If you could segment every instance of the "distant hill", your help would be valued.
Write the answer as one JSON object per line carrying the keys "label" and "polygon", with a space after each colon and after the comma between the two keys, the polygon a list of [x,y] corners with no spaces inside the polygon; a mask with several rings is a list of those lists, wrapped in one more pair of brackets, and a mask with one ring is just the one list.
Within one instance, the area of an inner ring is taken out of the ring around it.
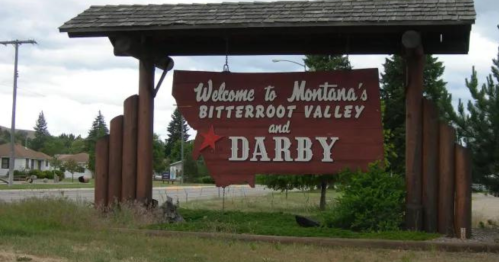
{"label": "distant hill", "polygon": [[[20,133],[23,132],[27,133],[28,138],[33,139],[35,138],[35,132],[34,130],[30,130],[16,129],[16,133]],[[6,131],[10,132],[10,127],[5,127],[0,125],[0,131],[6,130]]]}

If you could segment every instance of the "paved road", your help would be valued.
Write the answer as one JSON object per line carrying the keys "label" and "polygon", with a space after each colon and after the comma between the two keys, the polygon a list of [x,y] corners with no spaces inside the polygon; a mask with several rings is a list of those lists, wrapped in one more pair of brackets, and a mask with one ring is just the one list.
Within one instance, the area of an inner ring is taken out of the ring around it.
{"label": "paved road", "polygon": [[[223,194],[223,190],[213,186],[188,186],[184,187],[178,186],[174,186],[170,187],[157,187],[153,188],[153,198],[158,200],[160,204],[166,201],[166,196],[171,196],[176,203],[178,198],[180,202],[190,201],[198,199],[208,199],[224,195]],[[0,190],[0,199],[7,202],[19,200],[32,197],[61,196],[65,196],[71,199],[89,201],[93,202],[94,198],[94,189],[40,189],[38,190]],[[257,186],[254,188],[247,186],[231,186],[226,188],[226,197],[262,195],[272,192],[272,191],[261,186]]]}

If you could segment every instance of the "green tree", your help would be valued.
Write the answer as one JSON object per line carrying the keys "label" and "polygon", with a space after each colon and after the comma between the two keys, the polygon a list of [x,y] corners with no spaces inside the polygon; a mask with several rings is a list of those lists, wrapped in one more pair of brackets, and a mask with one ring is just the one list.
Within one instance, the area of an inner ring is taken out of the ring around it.
{"label": "green tree", "polygon": [[40,151],[50,156],[54,156],[58,154],[64,154],[68,153],[66,149],[62,140],[57,137],[49,137],[46,141],[43,148]]}
{"label": "green tree", "polygon": [[485,184],[495,195],[499,195],[499,52],[497,58],[493,59],[492,74],[489,74],[484,84],[480,88],[477,73],[473,66],[470,80],[466,79],[466,85],[471,94],[472,98],[467,105],[467,113],[465,112],[463,103],[459,101],[458,111],[457,132],[461,142],[467,146],[471,151],[472,155],[472,166],[473,182]]}
{"label": "green tree", "polygon": [[164,149],[165,145],[163,141],[162,142],[157,134],[153,134],[153,168],[154,172],[159,173],[160,173],[164,172],[167,168],[166,159]]}
{"label": "green tree", "polygon": [[167,157],[171,158],[172,150],[176,142],[179,141],[182,136],[182,130],[183,128],[184,138],[183,136],[184,142],[188,140],[190,135],[188,133],[189,129],[190,129],[185,120],[181,115],[181,114],[177,107],[171,117],[172,118],[167,128],[169,135],[168,139],[166,140],[165,153]]}
{"label": "green tree", "polygon": [[87,138],[86,141],[86,150],[89,155],[89,159],[88,168],[93,172],[95,168],[95,146],[98,139],[108,134],[109,134],[109,130],[107,126],[103,116],[100,111],[99,111],[97,116],[93,122]]}
{"label": "green tree", "polygon": [[349,70],[353,69],[347,56],[339,55],[306,55],[306,57],[304,60],[305,64],[309,69],[311,71],[323,71],[344,70]]}
{"label": "green tree", "polygon": [[44,148],[45,144],[50,138],[50,134],[48,130],[47,123],[45,119],[43,111],[39,114],[35,127],[34,126],[35,132],[35,137],[31,142],[31,148],[36,151],[39,151]]}
{"label": "green tree", "polygon": [[[200,175],[198,171],[198,163],[203,160],[197,160],[193,159],[192,154],[193,149],[194,145],[193,141],[188,141],[184,143],[184,170],[183,174],[185,174],[184,181],[192,182],[196,182]],[[181,160],[181,142],[182,141],[178,140],[172,149],[171,158],[170,157],[171,163],[176,162]]]}
{"label": "green tree", "polygon": [[85,140],[79,136],[75,139],[75,140],[71,142],[71,144],[69,148],[69,153],[72,154],[76,154],[80,153],[85,152]]}
{"label": "green tree", "polygon": [[[403,57],[397,55],[393,55],[385,60],[384,67],[384,72],[381,76],[381,98],[385,106],[385,110],[383,120],[383,125],[385,130],[391,134],[384,137],[388,139],[384,144],[391,144],[397,151],[393,154],[389,155],[387,161],[391,163],[391,171],[400,174],[405,173],[405,91],[406,87],[405,64]],[[446,83],[442,78],[445,68],[442,63],[435,57],[427,54],[424,72],[424,97],[432,101],[438,106],[441,118],[446,121],[451,122],[457,117],[451,103],[452,98],[446,88]]]}
{"label": "green tree", "polygon": [[74,173],[77,172],[82,172],[84,171],[83,167],[79,166],[77,162],[75,160],[71,159],[67,160],[69,161],[64,162],[63,167],[66,171],[70,172],[72,176],[71,182],[74,182]]}
{"label": "green tree", "polygon": [[55,157],[53,157],[48,161],[50,162],[50,166],[51,166],[53,170],[60,170],[63,166],[63,165],[62,161]]}

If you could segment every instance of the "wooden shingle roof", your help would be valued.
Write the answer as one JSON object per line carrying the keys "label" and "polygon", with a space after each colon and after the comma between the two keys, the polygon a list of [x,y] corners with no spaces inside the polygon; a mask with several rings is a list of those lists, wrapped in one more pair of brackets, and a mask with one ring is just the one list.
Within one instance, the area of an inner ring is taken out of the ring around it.
{"label": "wooden shingle roof", "polygon": [[[226,53],[224,39],[229,39],[232,44],[231,54],[323,53],[320,42],[328,41],[341,42],[341,46],[352,45],[340,51],[355,54],[393,53],[400,47],[389,43],[400,40],[400,35],[407,30],[417,30],[426,38],[425,49],[430,53],[467,53],[470,29],[476,18],[473,0],[329,0],[327,1],[297,1],[251,2],[204,4],[121,5],[93,6],[64,24],[59,28],[61,32],[67,32],[70,37],[113,37],[127,34],[154,37],[156,42],[168,43],[171,55],[222,54]],[[243,41],[252,41],[256,47],[243,46]],[[317,48],[309,50],[304,45],[315,44]],[[289,46],[291,42],[297,42],[295,47]],[[189,42],[197,42],[189,47]],[[265,41],[255,38],[264,37]],[[266,44],[265,48],[257,47]],[[283,49],[282,44],[287,44]]]}
{"label": "wooden shingle roof", "polygon": [[457,23],[472,24],[476,16],[472,0],[332,0],[327,1],[269,2],[250,2],[207,4],[120,5],[98,6],[92,6],[84,12],[66,23],[60,27],[61,32],[72,32],[91,29],[98,31],[109,29],[113,30],[137,28],[145,29],[150,28],[161,28],[180,29],[189,28],[196,29],[214,26],[223,27],[240,26],[253,27],[284,25],[294,26],[317,25],[379,25],[407,23],[415,25],[428,24],[453,24]]}

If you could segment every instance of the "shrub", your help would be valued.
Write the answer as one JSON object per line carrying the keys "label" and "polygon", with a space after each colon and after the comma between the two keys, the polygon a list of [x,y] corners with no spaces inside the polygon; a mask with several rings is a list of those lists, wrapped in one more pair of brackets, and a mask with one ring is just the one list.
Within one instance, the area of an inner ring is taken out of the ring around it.
{"label": "shrub", "polygon": [[55,178],[54,177],[54,172],[49,170],[45,170],[44,172],[43,170],[44,176],[44,178],[51,179]]}
{"label": "shrub", "polygon": [[368,173],[356,172],[346,172],[341,175],[342,184],[340,182],[338,189],[340,196],[336,205],[333,210],[325,213],[324,218],[325,223],[331,227],[338,227],[358,231],[385,231],[398,230],[403,222],[404,202],[405,196],[404,181],[401,176],[388,173],[377,163],[369,166]]}
{"label": "shrub", "polygon": [[39,179],[41,179],[46,178],[44,173],[42,171],[38,170],[30,170],[28,174],[30,175],[28,176],[35,176]]}
{"label": "shrub", "polygon": [[199,177],[198,182],[205,184],[214,184],[215,182],[211,176],[205,176],[200,178]]}
{"label": "shrub", "polygon": [[55,175],[59,176],[59,181],[61,181],[65,178],[64,173],[64,171],[58,170],[54,170]]}
{"label": "shrub", "polygon": [[25,171],[14,170],[14,177],[24,177],[28,176],[28,173]]}

